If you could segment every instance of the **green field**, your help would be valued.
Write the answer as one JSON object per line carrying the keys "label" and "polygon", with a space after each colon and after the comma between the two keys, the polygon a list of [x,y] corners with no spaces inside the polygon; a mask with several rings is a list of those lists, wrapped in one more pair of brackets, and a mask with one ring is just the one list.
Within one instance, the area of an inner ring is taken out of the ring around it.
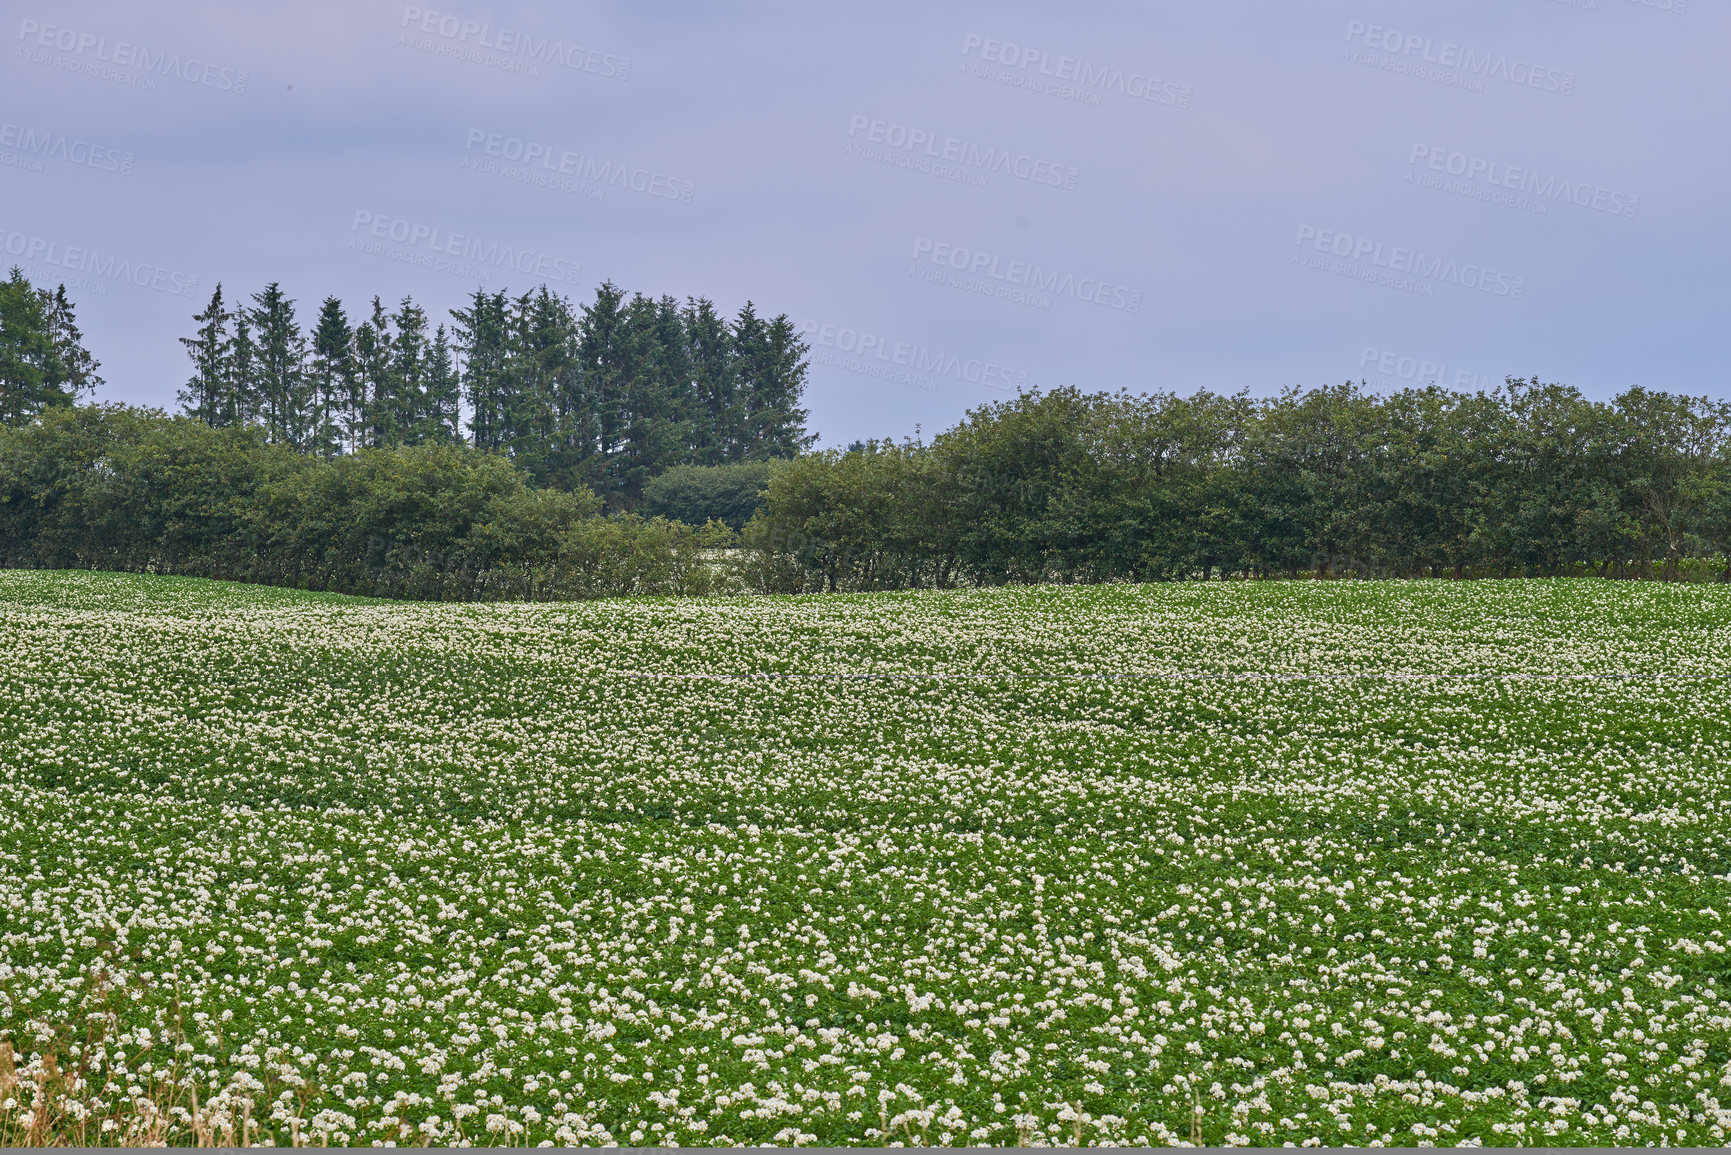
{"label": "green field", "polygon": [[82,1077],[90,1139],[135,1137],[158,1108],[173,1142],[215,1129],[250,1116],[274,1142],[734,1144],[1041,1143],[1723,1144],[1731,1116],[1731,588],[1585,581],[1195,584],[520,606],[394,604],[176,578],[0,572],[0,1028],[22,1068],[0,1125],[19,1135],[47,1053],[62,1085]]}

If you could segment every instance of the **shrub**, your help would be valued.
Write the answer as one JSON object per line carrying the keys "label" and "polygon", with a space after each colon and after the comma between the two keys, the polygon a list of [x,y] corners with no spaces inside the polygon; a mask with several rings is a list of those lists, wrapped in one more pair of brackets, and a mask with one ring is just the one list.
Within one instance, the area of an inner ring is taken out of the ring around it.
{"label": "shrub", "polygon": [[650,517],[660,517],[700,527],[713,519],[737,531],[742,529],[761,505],[772,475],[782,463],[761,461],[708,466],[686,465],[678,466],[649,480],[643,488],[643,512]]}
{"label": "shrub", "polygon": [[109,406],[54,410],[28,426],[0,430],[0,561],[11,567],[77,568],[184,574],[364,595],[427,600],[469,600],[577,598],[630,594],[702,594],[725,588],[729,581],[711,553],[733,544],[733,532],[720,522],[697,526],[633,515],[601,516],[601,502],[586,488],[571,492],[530,489],[523,473],[502,455],[449,445],[378,449],[322,460],[269,443],[257,428],[220,429],[146,410]]}

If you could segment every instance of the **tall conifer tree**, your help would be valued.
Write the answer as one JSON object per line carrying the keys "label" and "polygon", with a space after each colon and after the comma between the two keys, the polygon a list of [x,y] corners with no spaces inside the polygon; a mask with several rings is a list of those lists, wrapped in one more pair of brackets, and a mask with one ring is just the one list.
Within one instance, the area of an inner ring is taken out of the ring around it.
{"label": "tall conifer tree", "polygon": [[273,281],[253,297],[251,320],[256,332],[257,361],[255,394],[258,400],[258,416],[270,440],[303,449],[309,446],[312,422],[305,369],[306,339],[296,320],[294,302],[284,294],[279,283]]}
{"label": "tall conifer tree", "polygon": [[354,334],[340,299],[330,295],[322,302],[312,335],[309,379],[314,417],[311,449],[322,454],[330,454],[345,446],[352,452],[359,423],[356,407],[358,377],[353,344]]}
{"label": "tall conifer tree", "polygon": [[236,410],[231,401],[233,381],[228,363],[231,353],[228,325],[232,318],[223,301],[222,286],[218,283],[206,308],[192,318],[198,325],[193,338],[179,338],[194,363],[194,373],[181,390],[178,398],[185,414],[214,428],[232,422]]}
{"label": "tall conifer tree", "polygon": [[63,283],[53,290],[37,289],[43,307],[46,330],[55,353],[56,366],[47,384],[50,390],[71,400],[83,393],[93,391],[105,382],[96,372],[100,365],[84,346],[82,333],[76,323],[74,307],[67,295],[65,287]]}
{"label": "tall conifer tree", "polygon": [[766,322],[757,316],[748,301],[736,326],[736,355],[745,403],[742,455],[745,460],[791,459],[810,446],[812,439],[803,432],[808,411],[798,406],[806,381],[808,348],[785,314]]}
{"label": "tall conifer tree", "polygon": [[259,420],[260,407],[256,381],[258,354],[249,310],[243,304],[233,312],[234,332],[229,341],[225,363],[227,386],[222,401],[224,408],[216,424],[227,426]]}
{"label": "tall conifer tree", "polygon": [[440,444],[460,443],[462,439],[459,421],[460,386],[446,327],[441,324],[436,327],[427,355],[423,403],[416,440],[421,443]]}
{"label": "tall conifer tree", "polygon": [[712,465],[738,460],[735,453],[744,421],[743,407],[738,404],[733,338],[727,322],[708,299],[689,299],[682,318],[691,372],[693,403],[691,442],[694,463]]}
{"label": "tall conifer tree", "polygon": [[393,342],[390,331],[390,320],[379,297],[374,296],[371,316],[357,327],[355,341],[358,374],[361,379],[363,446],[373,448],[382,448],[395,443],[397,435],[394,423],[397,391],[393,377],[392,350]]}
{"label": "tall conifer tree", "polygon": [[461,384],[470,408],[470,428],[473,444],[480,449],[499,450],[506,448],[508,429],[505,415],[504,379],[511,352],[505,293],[501,291],[491,295],[477,288],[467,309],[452,309],[454,345],[461,358]]}
{"label": "tall conifer tree", "polygon": [[689,434],[685,418],[691,386],[690,368],[677,303],[669,296],[657,301],[636,294],[627,309],[627,423],[618,483],[621,500],[629,506],[639,499],[643,484],[650,478],[684,459]]}
{"label": "tall conifer tree", "polygon": [[804,343],[784,316],[766,322],[748,301],[734,323],[734,355],[744,410],[739,450],[742,460],[764,460],[793,457],[810,442],[801,438],[806,411],[796,406],[805,380]]}
{"label": "tall conifer tree", "polygon": [[396,335],[391,340],[390,373],[391,392],[389,405],[391,429],[389,444],[416,444],[426,430],[423,421],[427,406],[426,385],[428,350],[426,312],[406,296],[390,319]]}
{"label": "tall conifer tree", "polygon": [[630,418],[629,401],[632,370],[631,334],[625,318],[626,302],[625,292],[607,281],[597,288],[595,300],[582,308],[578,325],[577,352],[586,388],[586,395],[595,430],[591,464],[585,470],[584,481],[602,495],[618,490],[620,461]]}
{"label": "tall conifer tree", "polygon": [[582,404],[584,383],[574,350],[574,318],[568,301],[549,291],[544,285],[514,302],[515,369],[508,375],[509,412],[513,454],[541,483],[569,487],[579,479],[589,440]]}
{"label": "tall conifer tree", "polygon": [[12,267],[9,278],[0,284],[0,423],[16,425],[25,423],[49,406],[68,402],[51,383],[61,374],[57,364],[57,354],[49,330],[42,297],[17,266]]}

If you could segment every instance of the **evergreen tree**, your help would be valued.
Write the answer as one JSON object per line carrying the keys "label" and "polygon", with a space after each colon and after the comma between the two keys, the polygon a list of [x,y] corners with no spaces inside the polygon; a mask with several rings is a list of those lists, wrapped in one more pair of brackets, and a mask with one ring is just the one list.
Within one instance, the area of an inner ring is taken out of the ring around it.
{"label": "evergreen tree", "polygon": [[206,308],[192,318],[198,325],[195,337],[178,339],[186,349],[195,366],[194,374],[180,391],[178,398],[185,414],[214,428],[233,422],[236,413],[232,398],[233,380],[228,362],[232,353],[228,325],[232,317],[225,307],[219,281]]}
{"label": "evergreen tree", "polygon": [[20,424],[33,418],[46,409],[71,405],[82,391],[92,390],[104,382],[96,373],[99,364],[84,346],[64,284],[51,291],[33,287],[20,269],[14,265],[7,280],[0,283],[0,424]]}
{"label": "evergreen tree", "polygon": [[745,415],[735,460],[766,460],[795,457],[814,440],[803,433],[808,411],[797,406],[806,384],[808,365],[805,358],[808,349],[785,314],[766,322],[757,315],[751,303],[747,301],[734,325],[734,353]]}
{"label": "evergreen tree", "polygon": [[355,337],[357,367],[361,385],[361,424],[363,431],[361,442],[364,447],[381,448],[395,443],[397,435],[393,419],[397,392],[392,374],[392,341],[389,318],[379,297],[375,296],[372,303],[372,315],[357,327]]}
{"label": "evergreen tree", "polygon": [[569,302],[542,286],[534,293],[519,298],[513,303],[513,370],[507,374],[507,413],[511,434],[511,453],[540,483],[569,488],[581,483],[582,469],[589,456],[592,435],[585,404],[585,386],[573,346],[575,323]]}
{"label": "evergreen tree", "polygon": [[43,306],[47,331],[55,352],[57,365],[55,373],[47,383],[50,390],[72,399],[105,383],[96,372],[100,365],[83,345],[83,336],[76,323],[74,308],[67,295],[65,287],[62,283],[52,292],[45,289],[37,290]]}
{"label": "evergreen tree", "polygon": [[506,297],[503,291],[490,295],[477,288],[468,308],[452,310],[454,343],[462,362],[460,377],[463,392],[470,406],[470,430],[473,443],[478,449],[504,450],[508,436],[508,425],[505,415],[505,377],[511,353]]}
{"label": "evergreen tree", "polygon": [[62,375],[42,298],[16,265],[5,282],[0,282],[0,422],[9,425],[24,424],[49,406],[69,403],[71,398],[51,383]]}
{"label": "evergreen tree", "polygon": [[598,288],[594,302],[582,308],[577,337],[577,353],[585,386],[586,400],[595,431],[592,458],[581,479],[605,499],[619,493],[624,448],[630,421],[630,400],[635,352],[631,347],[631,331],[626,318],[627,303],[624,291],[607,281]]}
{"label": "evergreen tree", "polygon": [[690,442],[695,463],[711,465],[737,461],[745,412],[738,399],[733,336],[726,321],[708,299],[689,300],[682,316],[692,383]]}
{"label": "evergreen tree", "polygon": [[691,449],[699,416],[690,346],[685,329],[683,313],[675,298],[665,295],[656,302],[652,353],[653,368],[658,384],[658,411],[668,428],[668,439],[658,451],[655,473],[691,460]]}
{"label": "evergreen tree", "polygon": [[425,311],[406,296],[390,319],[396,333],[391,341],[390,364],[391,393],[388,403],[392,433],[390,444],[417,444],[424,431],[423,420],[426,411],[427,335],[427,317]]}
{"label": "evergreen tree", "polygon": [[279,283],[272,282],[252,297],[251,321],[256,330],[256,362],[254,395],[257,399],[258,417],[270,441],[305,449],[310,444],[313,422],[306,377],[306,340],[296,320],[294,302],[283,293]]}
{"label": "evergreen tree", "polygon": [[258,348],[253,336],[250,311],[243,305],[233,312],[234,333],[228,344],[225,366],[227,383],[222,399],[224,408],[214,424],[228,426],[259,420],[261,409],[255,380],[258,360]]}
{"label": "evergreen tree", "polygon": [[329,455],[345,445],[352,453],[359,430],[358,379],[354,347],[354,333],[341,302],[336,296],[329,296],[322,302],[311,340],[311,357],[308,375],[314,416],[311,448],[320,454]]}
{"label": "evergreen tree", "polygon": [[689,433],[685,423],[686,398],[690,390],[690,371],[677,304],[668,296],[657,302],[635,294],[627,310],[627,414],[618,479],[620,502],[631,507],[640,499],[643,485],[653,476],[682,461]]}
{"label": "evergreen tree", "polygon": [[416,439],[421,444],[458,444],[462,439],[459,418],[460,386],[446,329],[442,323],[436,327],[427,356],[423,403]]}

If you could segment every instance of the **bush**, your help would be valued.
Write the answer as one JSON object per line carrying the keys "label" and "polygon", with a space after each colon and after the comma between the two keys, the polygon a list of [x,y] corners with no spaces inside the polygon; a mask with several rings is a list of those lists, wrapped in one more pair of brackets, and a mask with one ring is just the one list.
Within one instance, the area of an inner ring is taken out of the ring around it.
{"label": "bush", "polygon": [[915,446],[872,442],[859,449],[806,455],[781,467],[773,476],[763,506],[745,528],[741,541],[750,555],[745,564],[753,586],[776,592],[871,590],[954,584],[953,516],[942,500],[941,464]]}
{"label": "bush", "polygon": [[650,517],[660,517],[694,526],[717,521],[736,531],[741,530],[761,505],[772,475],[783,463],[761,461],[709,466],[683,465],[671,469],[647,481],[643,489],[643,512]]}
{"label": "bush", "polygon": [[568,492],[529,489],[523,473],[501,455],[449,445],[380,449],[324,460],[268,443],[256,428],[213,429],[193,420],[119,406],[53,410],[28,426],[0,429],[0,562],[12,567],[81,568],[182,574],[364,595],[429,600],[471,600],[577,598],[632,594],[703,594],[728,585],[710,553],[733,544],[733,532],[719,522],[700,527],[630,515],[601,517],[601,502],[588,490]]}
{"label": "bush", "polygon": [[111,405],[49,410],[34,424],[0,430],[0,555],[8,565],[151,570],[237,577],[255,565],[262,490],[310,464],[289,451],[267,445],[255,428],[217,430],[150,411]]}
{"label": "bush", "polygon": [[763,585],[779,589],[863,590],[923,586],[1317,576],[1561,575],[1583,566],[1610,577],[1731,575],[1731,403],[1631,389],[1605,404],[1566,387],[1511,379],[1496,394],[1453,393],[1430,386],[1377,397],[1354,385],[1298,390],[1259,402],[1245,395],[1087,394],[1068,386],[979,408],[927,445],[866,445],[854,452],[807,455],[778,469],[744,537]]}

